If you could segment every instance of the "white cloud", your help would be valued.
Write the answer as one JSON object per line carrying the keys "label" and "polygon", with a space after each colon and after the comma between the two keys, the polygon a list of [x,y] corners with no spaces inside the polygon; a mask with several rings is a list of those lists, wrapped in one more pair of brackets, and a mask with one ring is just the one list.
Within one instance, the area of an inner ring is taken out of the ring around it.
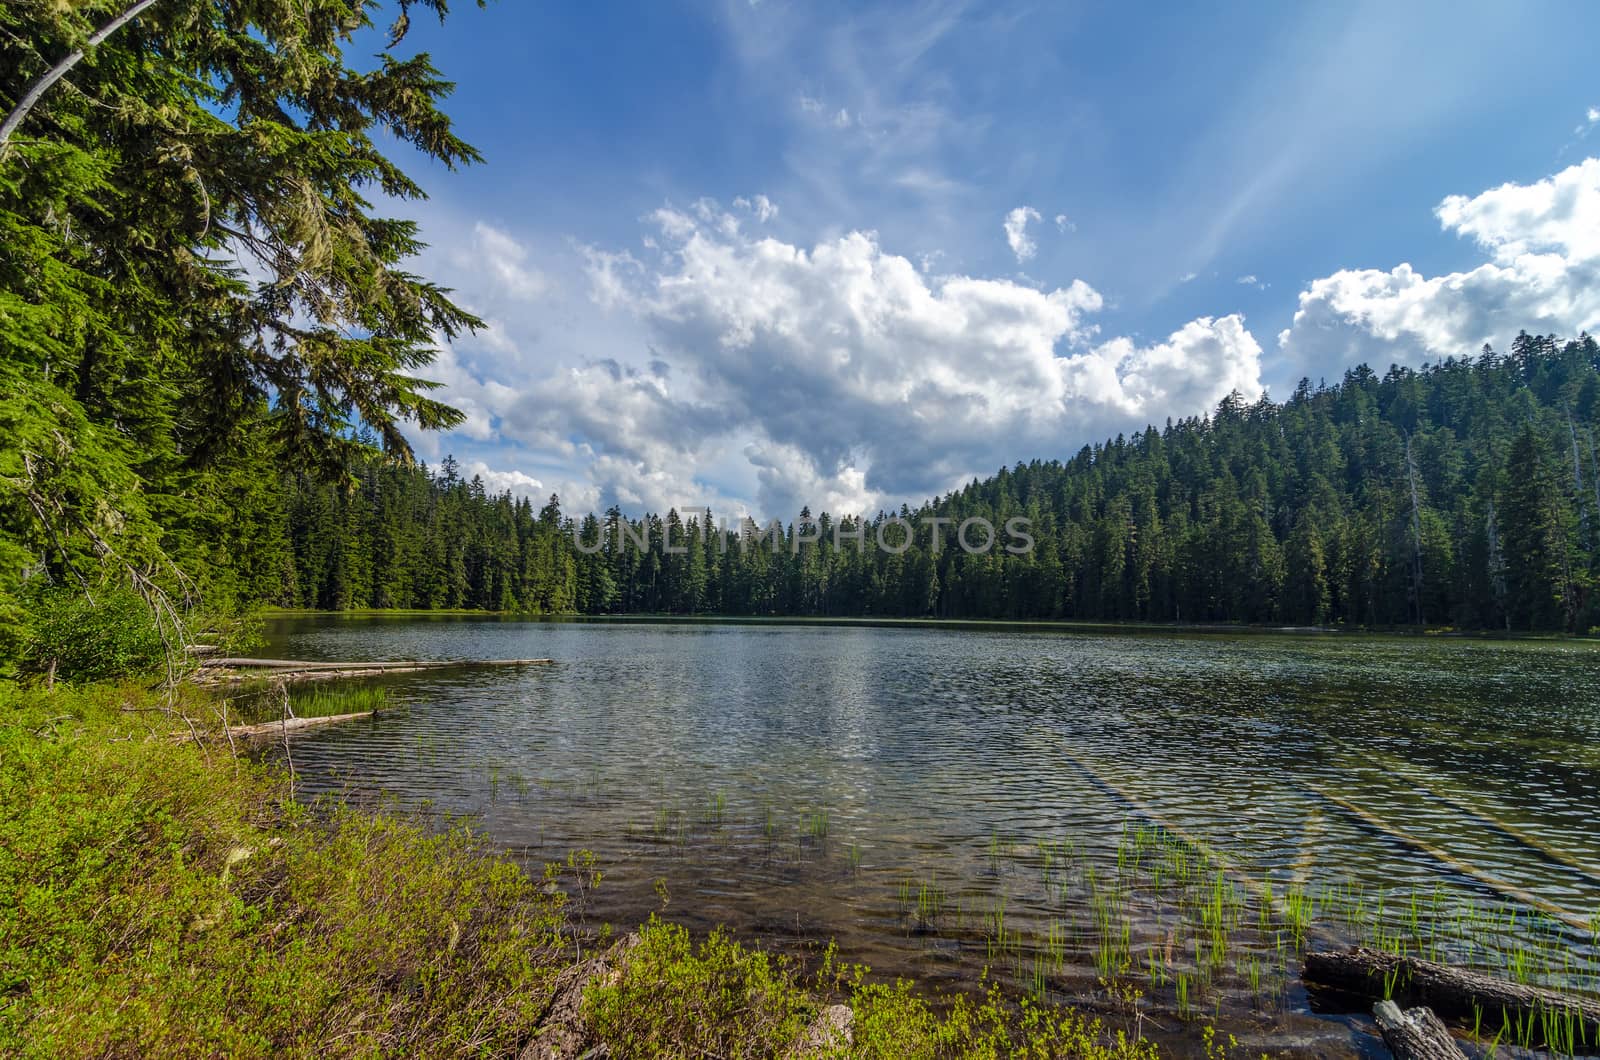
{"label": "white cloud", "polygon": [[542,273],[526,264],[529,256],[526,248],[506,232],[482,221],[474,225],[474,237],[470,247],[459,252],[470,257],[468,261],[485,271],[496,291],[521,299],[535,299],[546,291],[548,284]]}
{"label": "white cloud", "polygon": [[779,207],[764,194],[758,194],[750,198],[738,197],[733,200],[733,206],[751,212],[759,223],[766,223],[779,214]]}
{"label": "white cloud", "polygon": [[[1144,348],[1125,338],[1094,345],[1096,328],[1085,318],[1102,307],[1101,296],[1081,280],[1049,292],[1013,282],[958,275],[931,277],[904,258],[883,250],[873,233],[855,232],[808,247],[732,233],[721,223],[667,208],[657,215],[664,252],[639,280],[631,303],[676,369],[650,384],[618,372],[588,374],[594,393],[542,387],[550,430],[558,424],[593,448],[633,462],[638,469],[691,465],[709,436],[746,432],[762,510],[791,515],[802,504],[818,507],[918,499],[1028,454],[1057,452],[1093,434],[1143,425],[1147,420],[1207,411],[1232,389],[1258,393],[1260,350],[1238,316],[1194,320],[1160,343]],[[608,410],[606,423],[586,420],[590,408]]]}
{"label": "white cloud", "polygon": [[482,460],[472,460],[461,464],[459,475],[468,480],[475,476],[481,479],[487,493],[497,495],[509,491],[516,497],[526,497],[536,501],[543,501],[545,487],[541,481],[518,470],[495,470]]}
{"label": "white cloud", "polygon": [[1054,218],[1054,223],[1059,232],[1065,233],[1076,231],[1076,225],[1070,221],[1066,214],[1062,213],[1058,213]]}
{"label": "white cloud", "polygon": [[626,286],[625,273],[637,272],[642,266],[628,251],[609,252],[590,246],[582,246],[580,249],[586,261],[585,272],[590,282],[590,297],[600,307],[610,309],[625,299]]}
{"label": "white cloud", "polygon": [[[792,518],[802,505],[838,513],[919,501],[1021,458],[1069,454],[1086,440],[1210,409],[1232,389],[1259,392],[1260,350],[1238,316],[1196,319],[1156,344],[1100,337],[1093,319],[1103,298],[1082,280],[1052,289],[967,274],[930,258],[918,264],[885,248],[873,232],[853,231],[801,245],[771,237],[751,222],[763,209],[755,196],[726,213],[709,200],[652,212],[639,247],[629,251],[565,243],[568,259],[540,261],[554,286],[540,303],[506,304],[503,342],[464,337],[447,347],[429,373],[446,384],[442,396],[469,414],[461,435],[441,440],[446,449],[485,463],[490,488],[559,493],[569,513],[620,505],[631,512],[706,503],[723,512]],[[475,301],[502,282],[494,269],[452,266],[439,277]]]}
{"label": "white cloud", "polygon": [[1292,326],[1280,333],[1279,344],[1297,372],[1330,375],[1363,361],[1378,367],[1393,362],[1414,365],[1425,359],[1473,354],[1486,342],[1503,344],[1520,330],[1570,334],[1600,324],[1600,159],[1589,159],[1531,185],[1506,184],[1470,198],[1458,195],[1445,198],[1434,211],[1445,229],[1472,237],[1491,260],[1471,270],[1426,277],[1404,262],[1390,270],[1350,269],[1314,281],[1301,293]]}
{"label": "white cloud", "polygon": [[1008,211],[1003,223],[1008,245],[1020,264],[1035,256],[1038,244],[1026,234],[1029,223],[1041,219],[1038,211],[1029,206],[1020,206]]}

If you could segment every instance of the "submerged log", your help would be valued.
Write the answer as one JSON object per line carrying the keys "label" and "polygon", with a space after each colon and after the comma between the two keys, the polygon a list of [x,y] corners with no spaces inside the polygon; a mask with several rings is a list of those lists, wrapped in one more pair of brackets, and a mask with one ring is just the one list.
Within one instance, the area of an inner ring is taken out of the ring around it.
{"label": "submerged log", "polygon": [[1486,888],[1538,911],[1578,933],[1578,937],[1587,937],[1593,929],[1590,922],[1581,916],[1459,858],[1416,836],[1356,804],[1322,788],[1310,786],[1308,790],[1329,803],[1343,810],[1373,830],[1418,853],[1425,855],[1459,875],[1469,878]]}
{"label": "submerged log", "polygon": [[1307,952],[1302,977],[1307,981],[1369,998],[1389,996],[1408,1005],[1427,1005],[1442,1016],[1467,1020],[1495,1030],[1506,1023],[1531,1025],[1538,1031],[1547,1025],[1562,1034],[1587,1042],[1600,1042],[1600,1001],[1517,983],[1472,971],[1454,968],[1413,957],[1387,954],[1360,947],[1345,951]]}
{"label": "submerged log", "polygon": [[1465,1055],[1457,1045],[1442,1021],[1427,1007],[1417,1007],[1403,1012],[1393,1001],[1385,1000],[1374,1006],[1374,1016],[1385,1043],[1397,1060],[1466,1060]]}

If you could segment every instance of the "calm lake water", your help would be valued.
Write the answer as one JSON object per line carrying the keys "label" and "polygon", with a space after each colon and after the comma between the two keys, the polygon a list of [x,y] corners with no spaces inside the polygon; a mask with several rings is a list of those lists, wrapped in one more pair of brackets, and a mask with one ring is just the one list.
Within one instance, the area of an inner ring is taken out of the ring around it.
{"label": "calm lake water", "polygon": [[311,660],[552,658],[553,667],[452,669],[388,678],[394,714],[298,735],[291,752],[304,789],[363,799],[386,793],[424,812],[469,816],[508,851],[534,865],[592,849],[606,875],[587,916],[628,926],[658,910],[699,930],[719,925],[796,952],[826,939],[881,973],[968,989],[986,964],[1019,988],[1100,1008],[1112,1022],[1137,1019],[1099,986],[1107,971],[1141,984],[1150,1032],[1182,1041],[1198,1015],[1221,1019],[1247,1046],[1346,1056],[1371,1048],[1357,1018],[1320,1013],[1297,982],[1294,924],[1310,918],[1309,941],[1367,939],[1591,992],[1596,987],[1592,919],[1600,915],[1600,653],[1590,644],[1325,636],[751,624],[674,624],[321,617],[274,620],[269,629],[273,654]]}

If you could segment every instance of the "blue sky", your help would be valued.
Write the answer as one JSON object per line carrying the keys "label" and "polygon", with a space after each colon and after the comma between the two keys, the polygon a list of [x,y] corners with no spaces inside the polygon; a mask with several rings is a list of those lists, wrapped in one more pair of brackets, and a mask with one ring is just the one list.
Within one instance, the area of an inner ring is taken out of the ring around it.
{"label": "blue sky", "polygon": [[428,460],[452,452],[493,487],[561,495],[569,510],[711,505],[721,514],[792,517],[802,505],[839,512],[916,501],[1020,459],[1066,457],[1088,440],[1208,409],[1231,388],[1283,396],[1301,375],[1334,379],[1356,361],[1412,363],[1508,342],[1519,328],[1574,334],[1600,318],[1600,143],[1600,81],[1591,62],[1600,9],[1586,4],[1235,4],[1220,14],[1187,5],[1149,14],[1057,4],[835,4],[730,2],[463,7],[444,27],[418,24],[403,48],[429,51],[458,88],[447,106],[487,164],[454,173],[421,169],[432,201],[407,205],[432,245],[418,265],[491,321],[491,329],[447,348],[434,373],[471,417],[463,430],[418,441]]}

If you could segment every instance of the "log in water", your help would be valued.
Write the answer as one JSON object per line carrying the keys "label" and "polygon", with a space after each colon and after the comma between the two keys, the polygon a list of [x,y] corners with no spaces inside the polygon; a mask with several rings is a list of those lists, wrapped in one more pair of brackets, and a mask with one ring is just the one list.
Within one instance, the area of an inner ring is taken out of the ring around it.
{"label": "log in water", "polygon": [[1393,1001],[1385,1000],[1374,1006],[1374,1015],[1383,1038],[1396,1060],[1466,1060],[1465,1055],[1457,1045],[1446,1027],[1430,1009],[1423,1007],[1414,1008],[1403,1012]]}
{"label": "log in water", "polygon": [[426,660],[368,661],[341,662],[337,661],[310,661],[232,657],[202,660],[202,669],[245,669],[317,671],[384,670],[414,670],[472,666],[511,666],[552,664],[553,659]]}
{"label": "log in water", "polygon": [[265,679],[297,682],[338,678],[363,677],[451,668],[554,665],[553,659],[402,660],[342,662],[226,657],[202,659],[196,680],[203,684],[232,683]]}
{"label": "log in water", "polygon": [[215,733],[205,730],[192,731],[183,730],[173,733],[173,740],[182,741],[198,738],[203,739],[214,735],[221,739],[256,739],[272,737],[309,728],[347,721],[376,717],[380,712],[370,710],[359,712],[302,718],[288,717],[265,722],[233,725]]}
{"label": "log in water", "polygon": [[1426,1005],[1445,1016],[1481,1022],[1484,1027],[1497,1029],[1506,1021],[1543,1028],[1546,1017],[1552,1017],[1552,1025],[1562,1030],[1569,1021],[1576,1041],[1600,1042],[1600,1002],[1513,982],[1412,957],[1388,954],[1362,948],[1343,951],[1308,952],[1304,964],[1304,980],[1368,997],[1381,997],[1387,994],[1406,1003]]}

